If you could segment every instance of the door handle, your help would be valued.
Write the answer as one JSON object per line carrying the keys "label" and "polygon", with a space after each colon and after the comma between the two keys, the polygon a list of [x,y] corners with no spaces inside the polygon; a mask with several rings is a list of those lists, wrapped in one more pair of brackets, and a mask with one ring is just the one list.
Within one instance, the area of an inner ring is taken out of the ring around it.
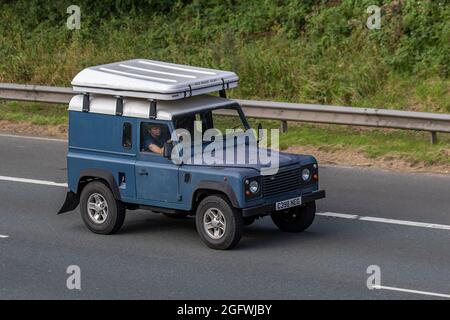
{"label": "door handle", "polygon": [[140,171],[139,174],[140,175],[144,176],[148,176],[149,174],[147,171],[143,170],[144,171]]}

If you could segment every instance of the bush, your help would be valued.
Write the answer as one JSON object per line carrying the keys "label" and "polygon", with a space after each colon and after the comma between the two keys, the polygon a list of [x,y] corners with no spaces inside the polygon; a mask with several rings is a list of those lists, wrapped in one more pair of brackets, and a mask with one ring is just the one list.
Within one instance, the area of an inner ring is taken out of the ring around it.
{"label": "bush", "polygon": [[[135,0],[77,1],[82,10],[82,29],[77,31],[68,31],[65,25],[67,17],[66,9],[73,1],[16,0],[0,2],[0,81],[61,85],[68,85],[77,72],[86,66],[137,57],[147,58],[235,70],[243,80],[234,94],[244,98],[253,98],[358,105],[377,103],[384,107],[386,101],[398,108],[400,102],[418,109],[430,98],[413,92],[424,92],[416,88],[430,82],[433,86],[448,88],[450,68],[450,1],[369,0],[297,1],[252,0],[242,1],[229,0],[191,1],[174,0],[142,1]],[[382,30],[368,30],[365,25],[367,17],[366,7],[377,3],[383,10]],[[449,95],[448,90],[442,90],[442,101],[433,101],[433,110],[447,111]],[[399,101],[386,100],[397,95]],[[409,95],[391,88],[409,91]],[[401,85],[391,85],[399,81]]]}

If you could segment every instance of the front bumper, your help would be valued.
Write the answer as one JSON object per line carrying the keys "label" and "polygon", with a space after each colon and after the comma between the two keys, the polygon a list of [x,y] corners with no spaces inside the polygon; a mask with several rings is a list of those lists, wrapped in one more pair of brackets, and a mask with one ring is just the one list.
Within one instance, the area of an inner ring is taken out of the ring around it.
{"label": "front bumper", "polygon": [[[258,216],[268,215],[275,211],[276,211],[275,206],[276,201],[275,203],[266,204],[258,206],[242,209],[242,213],[243,217]],[[302,196],[302,204],[304,204],[325,198],[326,194],[324,190],[321,190],[303,195]]]}

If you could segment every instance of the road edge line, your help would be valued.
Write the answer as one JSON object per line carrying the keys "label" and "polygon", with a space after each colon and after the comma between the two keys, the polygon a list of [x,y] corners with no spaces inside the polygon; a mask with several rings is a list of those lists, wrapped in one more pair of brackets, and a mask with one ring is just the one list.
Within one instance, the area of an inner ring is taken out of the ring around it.
{"label": "road edge line", "polygon": [[383,218],[363,216],[357,215],[336,213],[330,212],[320,212],[316,215],[320,216],[332,218],[345,219],[372,222],[391,224],[398,225],[414,227],[418,227],[432,229],[445,230],[450,231],[450,225],[430,223],[411,221]]}

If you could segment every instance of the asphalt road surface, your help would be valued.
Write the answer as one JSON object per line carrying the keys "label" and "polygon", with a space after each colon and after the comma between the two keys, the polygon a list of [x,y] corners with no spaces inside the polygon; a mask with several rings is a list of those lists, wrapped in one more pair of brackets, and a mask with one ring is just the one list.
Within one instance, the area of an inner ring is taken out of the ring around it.
{"label": "asphalt road surface", "polygon": [[[262,219],[246,229],[238,248],[231,251],[216,251],[208,249],[197,236],[193,219],[173,220],[162,215],[143,211],[129,212],[121,232],[112,236],[99,236],[88,231],[84,226],[78,212],[57,216],[56,212],[62,204],[66,193],[66,142],[0,135],[0,299],[446,299],[450,293],[450,176],[419,174],[403,174],[374,170],[339,167],[321,167],[321,187],[327,190],[327,198],[317,204],[321,213],[308,231],[301,234],[288,234],[278,231],[269,218]],[[69,290],[66,285],[69,275],[65,272],[70,265],[80,266],[81,274],[81,290]],[[381,272],[381,286],[370,291],[367,286],[367,267],[377,265]]]}

